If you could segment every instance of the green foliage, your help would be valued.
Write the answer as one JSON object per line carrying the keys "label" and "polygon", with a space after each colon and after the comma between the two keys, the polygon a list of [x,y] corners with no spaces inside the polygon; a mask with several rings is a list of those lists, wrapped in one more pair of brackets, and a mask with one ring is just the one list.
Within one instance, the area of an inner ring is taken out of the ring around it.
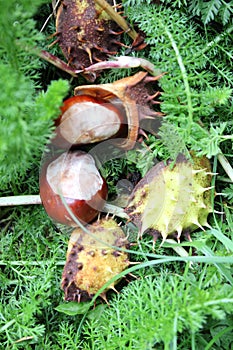
{"label": "green foliage", "polygon": [[[40,160],[45,146],[52,134],[53,126],[53,119],[59,115],[59,107],[62,103],[63,98],[68,90],[68,85],[66,81],[55,81],[50,84],[46,93],[41,92],[36,97],[32,81],[14,72],[10,74],[9,67],[0,66],[0,73],[2,78],[5,78],[5,88],[1,93],[0,119],[2,132],[0,142],[0,175],[2,180],[1,185],[1,189],[9,189],[9,182],[13,191],[14,185],[20,186],[21,178],[26,176],[28,170],[32,169]],[[9,80],[9,74],[12,76]]]}
{"label": "green foliage", "polygon": [[85,312],[89,311],[89,303],[85,302],[82,302],[78,303],[74,301],[75,302],[71,302],[58,305],[56,308],[57,311],[62,312],[66,314],[71,316],[81,314],[81,315],[86,313]]}
{"label": "green foliage", "polygon": [[[101,169],[102,176],[104,176],[107,180],[109,194],[116,194],[116,185],[119,180],[123,179],[127,179],[133,183],[134,183],[133,179],[134,177],[136,182],[147,173],[150,168],[160,159],[166,160],[170,157],[170,153],[166,151],[164,144],[159,139],[154,136],[149,134],[147,139],[141,143],[137,142],[134,149],[124,152],[120,151],[120,153],[112,151],[112,159],[104,162],[104,166]],[[104,161],[104,156],[101,153],[102,161]],[[169,137],[170,140],[170,134]]]}
{"label": "green foliage", "polygon": [[[53,325],[53,307],[57,305],[57,298],[60,298],[60,282],[59,277],[64,260],[64,249],[66,249],[66,243],[67,237],[63,232],[56,231],[50,220],[44,211],[42,207],[34,208],[29,207],[24,210],[15,209],[7,219],[8,226],[12,226],[12,230],[7,230],[6,234],[2,231],[0,247],[1,254],[0,263],[2,270],[0,277],[1,290],[0,325],[0,339],[1,345],[7,348],[11,347],[14,349],[21,347],[25,349],[27,344],[39,344],[44,340],[46,329]],[[27,341],[23,341],[23,337],[29,337]],[[61,268],[58,262],[62,261]],[[42,344],[40,348],[45,348]],[[19,341],[19,344],[14,342]],[[50,318],[51,325],[49,323]]]}
{"label": "green foliage", "polygon": [[231,21],[232,23],[233,6],[233,2],[231,1],[227,2],[222,0],[214,0],[208,1],[198,0],[194,0],[189,6],[189,10],[190,10],[192,14],[199,16],[200,16],[204,24],[207,24],[214,20],[218,21],[224,25]]}
{"label": "green foliage", "polygon": [[[232,48],[228,44],[233,27],[229,27],[227,36],[213,36],[210,42],[199,33],[198,26],[178,10],[151,5],[143,7],[138,4],[133,8],[128,8],[128,14],[133,22],[138,23],[139,28],[146,33],[146,40],[149,45],[149,59],[155,64],[158,69],[168,73],[160,81],[162,92],[162,98],[161,110],[166,114],[165,121],[171,124],[187,147],[197,151],[197,153],[211,157],[220,152],[220,143],[225,139],[233,140],[231,134],[223,136],[222,118],[230,119],[231,112],[232,88]],[[179,153],[180,144],[177,142],[177,148],[171,153],[175,154]],[[220,126],[210,128],[210,122],[214,124],[217,120]],[[224,60],[219,60],[221,53],[225,53]]]}
{"label": "green foliage", "polygon": [[189,157],[189,153],[186,146],[184,139],[182,139],[182,137],[179,133],[179,128],[178,130],[175,126],[170,123],[163,123],[159,130],[159,135],[162,139],[163,146],[167,149],[168,157],[166,158],[170,158],[174,160],[176,159],[179,153],[183,153],[186,157]]}
{"label": "green foliage", "polygon": [[123,289],[122,293],[114,297],[110,307],[105,309],[100,318],[92,319],[86,323],[84,332],[88,340],[87,349],[123,349],[164,349],[175,348],[180,349],[179,344],[183,333],[190,334],[190,338],[186,340],[186,349],[191,348],[191,337],[201,329],[206,323],[208,318],[211,320],[223,320],[228,317],[227,315],[232,313],[232,309],[233,297],[232,288],[226,284],[216,283],[213,287],[206,289],[201,287],[203,281],[197,281],[194,274],[185,272],[184,276],[178,276],[165,270],[158,275],[145,275],[143,280],[138,280],[130,283],[128,287]]}
{"label": "green foliage", "polygon": [[36,47],[43,38],[42,34],[35,28],[36,24],[32,17],[38,7],[44,1],[28,1],[24,0],[20,4],[13,1],[6,2],[1,1],[0,42],[0,53],[2,58],[0,62],[0,77],[2,84],[2,88],[0,94],[1,103],[0,108],[0,122],[1,126],[0,147],[0,166],[1,190],[9,190],[17,194],[16,186],[21,191],[23,190],[20,184],[28,171],[37,166],[45,146],[51,136],[53,128],[53,119],[58,116],[60,106],[64,97],[68,91],[68,83],[65,81],[53,81],[47,88],[47,92],[39,91],[39,85],[41,62],[37,57],[32,55]]}
{"label": "green foliage", "polygon": [[38,8],[45,0],[38,0],[34,1],[26,0],[17,3],[11,0],[6,3],[5,1],[1,0],[0,3],[1,12],[0,31],[0,45],[1,61],[8,65],[12,69],[17,72],[22,72],[29,76],[36,78],[38,75],[38,70],[41,64],[38,59],[32,58],[29,51],[34,48],[37,43],[41,41],[43,37],[41,33],[35,29],[36,22],[33,20],[33,16]]}
{"label": "green foliage", "polygon": [[[161,0],[161,3],[171,7],[176,8],[183,9],[181,10],[187,14],[190,18],[196,16],[201,19],[204,25],[210,24],[213,21],[215,21],[225,25],[232,22],[233,7],[233,3],[231,0],[227,1],[221,0],[212,0],[208,1],[204,0],[195,0],[191,1],[183,0],[177,0],[173,1],[169,0]],[[131,4],[136,2],[134,1],[127,1],[127,4]],[[141,3],[140,0],[135,3]]]}
{"label": "green foliage", "polygon": [[226,198],[227,199],[228,199],[230,204],[233,204],[233,184],[230,184],[229,187],[225,188],[223,192]]}

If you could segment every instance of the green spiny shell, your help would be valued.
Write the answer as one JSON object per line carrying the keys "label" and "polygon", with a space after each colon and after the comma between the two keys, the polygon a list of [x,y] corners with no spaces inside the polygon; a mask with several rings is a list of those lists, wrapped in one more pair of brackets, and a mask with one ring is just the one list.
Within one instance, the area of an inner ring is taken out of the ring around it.
{"label": "green spiny shell", "polygon": [[[63,271],[62,280],[62,288],[65,293],[65,300],[72,301],[70,300],[82,301],[91,299],[103,285],[113,277],[124,270],[129,264],[127,253],[115,249],[110,246],[126,248],[128,242],[127,241],[124,233],[122,230],[113,219],[104,219],[96,222],[91,225],[86,226],[87,229],[91,234],[86,233],[80,228],[75,229],[72,234],[69,240],[66,263]],[[114,281],[107,289],[113,288],[118,281]],[[105,296],[103,292],[101,296]]]}
{"label": "green spiny shell", "polygon": [[156,236],[160,233],[164,241],[170,234],[177,234],[178,239],[183,231],[190,232],[199,227],[203,229],[203,226],[208,226],[207,219],[208,214],[212,211],[211,206],[211,202],[210,185],[211,181],[210,164],[207,158],[199,158],[195,157],[189,162],[183,155],[179,155],[173,168],[161,162],[155,165],[136,186],[130,198],[126,210],[132,221],[138,226],[140,237],[146,231]]}

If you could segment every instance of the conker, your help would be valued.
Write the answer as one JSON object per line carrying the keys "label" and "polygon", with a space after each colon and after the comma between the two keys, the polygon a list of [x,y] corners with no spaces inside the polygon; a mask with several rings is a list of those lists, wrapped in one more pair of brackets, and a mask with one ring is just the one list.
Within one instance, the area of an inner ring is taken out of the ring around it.
{"label": "conker", "polygon": [[80,95],[69,98],[63,102],[63,106],[61,108],[61,115],[55,122],[56,127],[57,125],[56,135],[52,142],[54,145],[64,148],[73,145],[82,145],[94,143],[115,137],[121,137],[125,135],[127,130],[126,120],[123,112],[111,103],[103,99],[85,95]]}
{"label": "conker", "polygon": [[105,181],[96,167],[94,159],[91,155],[82,151],[65,152],[49,161],[44,163],[41,170],[40,179],[40,194],[43,205],[48,215],[57,222],[71,226],[77,226],[62,202],[65,201],[79,221],[80,220],[83,224],[91,222],[97,215],[99,211],[103,208],[105,200],[107,197],[107,186]]}

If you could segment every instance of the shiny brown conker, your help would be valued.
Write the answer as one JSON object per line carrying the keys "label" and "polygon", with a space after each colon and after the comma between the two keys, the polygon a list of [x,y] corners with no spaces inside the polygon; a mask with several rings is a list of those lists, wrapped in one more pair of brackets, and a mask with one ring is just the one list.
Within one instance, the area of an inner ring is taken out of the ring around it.
{"label": "shiny brown conker", "polygon": [[126,119],[123,112],[112,103],[103,99],[85,95],[80,95],[69,98],[63,102],[61,109],[61,114],[55,122],[56,128],[56,135],[52,141],[56,146],[64,148],[76,145],[82,145],[99,142],[105,140],[115,137],[121,137],[127,134],[127,126]]}
{"label": "shiny brown conker", "polygon": [[107,197],[107,186],[105,181],[99,172],[95,164],[94,158],[89,154],[82,151],[71,151],[69,152],[65,152],[53,159],[44,163],[41,170],[40,179],[40,194],[43,206],[50,217],[57,222],[71,226],[78,226],[64,205],[64,200],[74,215],[84,224],[91,222],[97,215],[99,211],[103,208],[105,200]]}

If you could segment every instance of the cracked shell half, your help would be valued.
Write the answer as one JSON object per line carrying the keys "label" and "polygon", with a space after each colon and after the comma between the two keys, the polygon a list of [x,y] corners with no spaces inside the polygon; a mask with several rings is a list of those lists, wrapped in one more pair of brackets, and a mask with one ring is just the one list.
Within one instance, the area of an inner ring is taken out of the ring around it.
{"label": "cracked shell half", "polygon": [[52,141],[52,143],[59,147],[66,148],[76,145],[82,145],[99,142],[108,139],[116,137],[124,137],[127,131],[126,123],[124,114],[115,106],[113,104],[101,99],[95,98],[89,95],[80,95],[69,98],[63,102],[61,109],[62,114],[60,116],[55,122],[57,128],[55,137]]}
{"label": "cracked shell half", "polygon": [[211,181],[210,163],[207,158],[200,158],[194,157],[188,161],[183,155],[179,155],[173,167],[160,162],[154,166],[136,186],[130,197],[128,205],[125,210],[133,222],[139,229],[139,236],[146,232],[151,234],[155,239],[159,236],[162,236],[163,241],[170,235],[176,235],[179,240],[182,233],[188,234],[199,227],[203,230],[205,226],[210,227],[207,221],[208,214],[212,212],[210,187]]}
{"label": "cracked shell half", "polygon": [[[98,4],[96,4],[94,0],[73,0],[69,1],[62,1],[57,13],[56,24],[56,33],[57,39],[56,41],[59,45],[70,66],[78,70],[89,66],[95,62],[103,61],[107,59],[109,55],[115,55],[123,44],[119,41],[122,30]],[[86,74],[85,77],[89,80],[95,80],[91,74]],[[113,2],[108,1],[112,6]]]}
{"label": "cracked shell half", "polygon": [[[128,243],[124,233],[113,219],[102,219],[86,227],[90,234],[86,233],[80,227],[73,231],[69,241],[66,262],[62,276],[62,288],[65,294],[65,300],[70,301],[84,301],[92,299],[101,287],[112,278],[127,268],[129,264],[128,256],[126,252],[116,250],[114,247],[126,248]],[[118,283],[119,279],[109,285],[106,289],[100,296],[105,300],[105,293],[110,289],[114,289],[114,285]]]}
{"label": "cracked shell half", "polygon": [[[141,127],[140,123],[150,121],[150,123],[154,122],[156,125],[155,129],[158,130],[158,126],[160,126],[162,113],[154,110],[154,105],[159,105],[160,102],[157,100],[157,96],[159,96],[160,92],[156,90],[156,86],[154,85],[161,76],[148,76],[148,73],[140,71],[134,75],[116,81],[112,83],[100,84],[84,85],[76,87],[74,92],[75,96],[85,95],[93,98],[105,100],[106,102],[115,106],[125,117],[127,128],[127,134],[124,138],[117,140],[114,144],[119,147],[126,150],[133,148],[138,137],[139,131]],[[147,131],[153,132],[150,128],[146,127]]]}

